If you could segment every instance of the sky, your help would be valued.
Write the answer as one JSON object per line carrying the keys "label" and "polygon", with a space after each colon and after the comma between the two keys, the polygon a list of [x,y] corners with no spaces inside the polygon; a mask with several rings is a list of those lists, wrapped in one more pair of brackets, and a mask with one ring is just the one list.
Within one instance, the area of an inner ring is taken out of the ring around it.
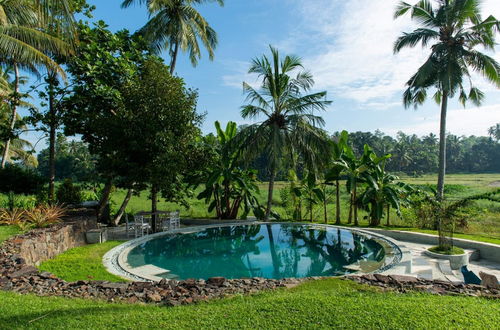
{"label": "sky", "polygon": [[[269,45],[277,47],[282,54],[292,54],[301,57],[305,68],[312,72],[315,82],[314,91],[327,91],[327,98],[333,102],[322,115],[326,122],[325,129],[332,133],[339,130],[358,131],[374,131],[378,129],[387,134],[395,135],[399,130],[409,134],[425,135],[431,133],[437,134],[439,129],[439,107],[430,99],[418,109],[403,109],[402,98],[405,83],[423,62],[428,52],[418,47],[403,51],[395,56],[392,51],[394,40],[404,31],[410,31],[414,28],[408,16],[393,20],[393,12],[398,0],[227,0],[223,8],[212,2],[196,7],[217,32],[219,41],[214,61],[210,61],[205,51],[197,67],[192,67],[186,55],[181,53],[176,69],[176,74],[184,78],[188,86],[199,90],[198,112],[207,114],[202,128],[205,133],[213,131],[213,124],[217,119],[223,124],[230,120],[242,124],[251,123],[240,118],[240,108],[246,101],[241,87],[243,80],[254,85],[259,83],[255,76],[247,74],[250,61],[254,58],[269,53]],[[500,121],[500,90],[480,77],[473,77],[474,84],[486,92],[486,100],[480,108],[470,105],[465,109],[454,100],[449,103],[448,132],[458,135],[487,135],[487,129]],[[94,13],[95,20],[104,20],[114,32],[123,28],[134,31],[146,23],[148,18],[145,6],[133,6],[127,9],[120,9],[121,0],[88,0],[97,7]],[[500,19],[500,0],[483,0],[483,15],[493,15]],[[500,46],[493,55],[500,62]]]}

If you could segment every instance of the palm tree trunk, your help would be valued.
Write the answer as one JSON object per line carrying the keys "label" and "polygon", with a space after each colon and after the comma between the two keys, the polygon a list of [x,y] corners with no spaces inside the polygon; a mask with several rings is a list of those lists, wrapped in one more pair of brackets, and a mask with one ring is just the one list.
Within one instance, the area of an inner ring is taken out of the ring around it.
{"label": "palm tree trunk", "polygon": [[48,200],[50,204],[54,204],[55,200],[55,172],[56,132],[57,121],[56,114],[55,102],[54,97],[54,87],[52,83],[52,79],[56,79],[52,73],[49,73],[49,90],[48,94],[49,100],[49,181]]}
{"label": "palm tree trunk", "polygon": [[[17,115],[17,105],[19,101],[19,69],[17,63],[14,63],[13,65],[15,77],[14,84],[14,96],[11,105],[12,110],[11,115],[10,129],[12,133],[14,129]],[[6,163],[8,158],[11,140],[9,137],[5,142],[2,160],[1,164],[1,168],[5,168]]]}
{"label": "palm tree trunk", "polygon": [[179,43],[177,42],[176,41],[172,55],[170,66],[170,74],[173,75],[175,70],[176,63],[179,49]]}
{"label": "palm tree trunk", "polygon": [[354,185],[353,196],[353,206],[354,220],[354,224],[355,226],[359,226],[358,217],[357,197],[357,184],[355,181]]}
{"label": "palm tree trunk", "polygon": [[348,224],[350,224],[352,223],[353,209],[353,194],[351,191],[350,196],[349,211],[348,220]]}
{"label": "palm tree trunk", "polygon": [[342,224],[341,223],[340,216],[340,193],[339,180],[336,180],[336,220],[335,224],[338,225]]}
{"label": "palm tree trunk", "polygon": [[387,208],[387,225],[389,228],[390,224],[390,206],[388,203]]}
{"label": "palm tree trunk", "polygon": [[267,206],[265,214],[265,220],[269,220],[271,212],[272,206],[272,202],[274,186],[275,176],[276,176],[275,171],[275,164],[271,165],[270,174],[270,178],[268,190],[268,195]]}
{"label": "palm tree trunk", "polygon": [[157,231],[157,207],[158,195],[158,191],[157,187],[154,183],[151,188],[151,200],[152,202],[151,206],[152,218],[151,216],[152,223],[151,225],[153,233]]}
{"label": "palm tree trunk", "polygon": [[447,91],[444,91],[442,97],[441,109],[440,128],[440,137],[439,160],[438,182],[437,187],[437,197],[439,201],[443,200],[444,196],[444,190],[446,167],[446,117],[447,113],[448,93]]}
{"label": "palm tree trunk", "polygon": [[328,223],[327,208],[327,207],[326,186],[324,186],[324,197],[323,195],[324,199],[323,201],[324,213],[324,221],[326,225]]}
{"label": "palm tree trunk", "polygon": [[123,201],[118,212],[113,220],[114,225],[117,226],[120,222],[122,217],[125,212],[127,206],[131,198],[133,193],[133,189],[128,189],[127,193],[124,200]]}

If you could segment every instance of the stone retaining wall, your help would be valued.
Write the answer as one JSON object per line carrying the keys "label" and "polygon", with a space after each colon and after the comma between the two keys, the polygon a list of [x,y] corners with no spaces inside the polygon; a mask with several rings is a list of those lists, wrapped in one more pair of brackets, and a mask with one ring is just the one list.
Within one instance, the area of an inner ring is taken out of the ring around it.
{"label": "stone retaining wall", "polygon": [[36,229],[15,238],[4,243],[7,248],[20,256],[24,260],[27,265],[38,266],[42,262],[53,258],[69,249],[86,244],[85,237],[86,230],[97,228],[97,222],[95,216],[81,215],[68,219],[63,223],[55,225],[49,228],[41,229]]}

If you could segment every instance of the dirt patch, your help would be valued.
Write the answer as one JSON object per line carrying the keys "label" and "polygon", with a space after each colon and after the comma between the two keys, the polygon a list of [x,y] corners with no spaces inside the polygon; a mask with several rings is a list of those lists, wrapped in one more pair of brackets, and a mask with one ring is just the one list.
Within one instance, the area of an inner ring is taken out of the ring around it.
{"label": "dirt patch", "polygon": [[487,186],[492,187],[500,187],[500,179],[499,181],[494,181],[492,182]]}

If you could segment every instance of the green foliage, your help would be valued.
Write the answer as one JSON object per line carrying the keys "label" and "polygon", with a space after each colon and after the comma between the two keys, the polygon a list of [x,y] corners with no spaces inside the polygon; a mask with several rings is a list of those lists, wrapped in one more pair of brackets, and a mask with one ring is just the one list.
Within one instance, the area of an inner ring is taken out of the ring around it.
{"label": "green foliage", "polygon": [[444,249],[444,250],[438,246],[436,246],[428,249],[429,251],[440,254],[451,255],[458,255],[463,254],[466,252],[464,250],[458,247],[453,247],[450,249]]}
{"label": "green foliage", "polygon": [[52,259],[43,262],[38,268],[42,271],[48,271],[67,281],[90,280],[96,280],[116,282],[123,282],[124,279],[109,273],[102,263],[102,259],[105,253],[123,242],[113,241],[109,241],[101,244],[95,244],[78,247],[68,250]]}
{"label": "green foliage", "polygon": [[42,188],[46,180],[38,174],[34,169],[14,164],[9,164],[4,168],[0,170],[0,192],[8,193],[12,191],[17,194],[35,194]]}
{"label": "green foliage", "polygon": [[240,167],[241,163],[242,141],[235,140],[237,129],[236,123],[229,122],[224,131],[217,120],[215,123],[217,134],[215,140],[212,135],[205,138],[205,143],[209,144],[213,148],[216,155],[216,160],[208,172],[205,179],[205,189],[198,195],[198,199],[203,199],[208,205],[208,212],[215,211],[219,219],[237,219],[239,211],[243,210],[242,218],[246,218],[248,214],[252,211],[257,218],[261,219],[264,217],[264,213],[256,197],[259,193],[256,174],[254,170],[244,170]]}
{"label": "green foliage", "polygon": [[75,185],[71,179],[65,179],[61,185],[57,188],[56,197],[58,204],[71,204],[73,205],[81,203],[83,201],[82,190],[79,185]]}
{"label": "green foliage", "polygon": [[134,304],[112,303],[82,299],[72,299],[53,297],[40,297],[7,292],[0,292],[0,327],[9,328],[21,328],[34,327],[50,329],[82,328],[82,324],[86,327],[96,329],[109,328],[111,323],[114,328],[160,328],[183,329],[202,328],[247,329],[342,328],[348,326],[355,329],[370,329],[381,328],[400,329],[404,328],[419,329],[449,328],[494,329],[500,322],[498,311],[498,301],[475,297],[445,296],[417,293],[400,294],[391,292],[385,292],[349,281],[337,279],[311,281],[291,290],[284,289],[252,295],[245,295],[186,306],[172,307]]}

